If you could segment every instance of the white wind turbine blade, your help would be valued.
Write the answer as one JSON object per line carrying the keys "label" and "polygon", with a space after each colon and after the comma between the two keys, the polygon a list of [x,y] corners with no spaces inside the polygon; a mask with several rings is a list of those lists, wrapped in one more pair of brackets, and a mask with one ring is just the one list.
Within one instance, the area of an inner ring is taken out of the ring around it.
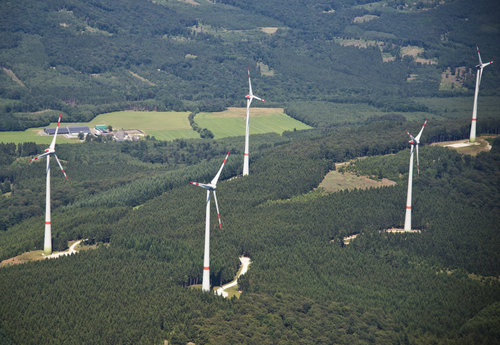
{"label": "white wind turbine blade", "polygon": [[480,86],[482,77],[483,69],[483,67],[481,67],[479,71],[479,76],[478,87]]}
{"label": "white wind turbine blade", "polygon": [[212,179],[211,184],[214,188],[215,187],[217,183],[223,168],[227,160],[230,153],[230,151],[229,150],[218,172],[214,178]]}
{"label": "white wind turbine blade", "polygon": [[60,112],[57,125],[54,136],[50,145],[49,149],[52,153],[55,149],[56,139],[58,132],[59,127],[61,119],[62,112],[61,114]]}
{"label": "white wind turbine blade", "polygon": [[419,141],[420,143],[420,138],[425,127],[428,120],[426,119],[424,122],[424,123],[420,131],[416,137],[415,138],[415,139],[418,145]]}
{"label": "white wind turbine blade", "polygon": [[417,167],[417,174],[419,177],[419,149],[418,149],[419,147],[418,142],[415,146],[416,150]]}
{"label": "white wind turbine blade", "polygon": [[206,184],[195,182],[191,182],[190,180],[190,183],[196,186],[198,186],[208,190],[211,188],[208,184]]}
{"label": "white wind turbine blade", "polygon": [[479,60],[479,65],[482,65],[482,61],[479,50],[478,46],[476,43],[476,48]]}
{"label": "white wind turbine blade", "polygon": [[222,230],[221,221],[221,219],[218,205],[218,201],[216,196],[216,192],[217,191],[213,190],[214,197],[217,213],[219,225],[221,230]]}
{"label": "white wind turbine blade", "polygon": [[69,180],[64,169],[63,168],[56,154],[54,154],[54,158],[55,157],[58,164],[63,174],[67,181],[69,181]]}
{"label": "white wind turbine blade", "polygon": [[256,96],[252,95],[252,98],[256,99],[260,101],[265,102],[265,100]]}
{"label": "white wind turbine blade", "polygon": [[249,89],[249,95],[251,99],[253,96],[252,88],[251,83],[250,72],[248,68],[248,73]]}
{"label": "white wind turbine blade", "polygon": [[29,161],[30,163],[34,161],[39,160],[39,159],[47,156],[48,154],[49,156],[48,150],[45,151],[48,151],[40,155],[33,158]]}

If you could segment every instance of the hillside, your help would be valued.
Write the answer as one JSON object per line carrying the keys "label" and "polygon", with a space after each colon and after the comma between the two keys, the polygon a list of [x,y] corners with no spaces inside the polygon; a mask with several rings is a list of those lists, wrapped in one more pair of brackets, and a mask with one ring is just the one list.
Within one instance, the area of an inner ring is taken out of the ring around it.
{"label": "hillside", "polygon": [[[474,45],[478,43],[485,60],[500,56],[498,20],[500,9],[497,1],[485,0],[473,2],[459,0],[414,2],[385,0],[373,3],[358,0],[301,2],[297,1],[242,1],[236,0],[187,2],[175,0],[150,1],[144,0],[102,0],[90,2],[73,0],[62,3],[57,0],[21,1],[0,3],[0,130],[17,130],[45,125],[56,118],[58,111],[63,111],[69,122],[89,121],[99,113],[129,109],[144,110],[220,111],[229,106],[243,106],[247,90],[246,69],[250,68],[254,77],[254,88],[273,105],[287,108],[290,114],[313,126],[359,122],[389,112],[425,112],[431,110],[426,102],[407,98],[421,96],[430,97],[471,96],[474,85],[474,66],[478,63]],[[498,64],[494,64],[484,73],[482,96],[491,95],[499,103],[500,74]],[[336,107],[344,105],[368,108],[370,113],[336,119]],[[442,80],[448,83],[449,77],[441,75],[461,67],[461,76],[455,89],[442,88]],[[311,113],[323,112],[325,107],[333,109],[326,113],[334,120],[319,121],[308,117]],[[56,110],[48,115],[40,112],[48,109]],[[447,116],[443,110],[436,115]]]}
{"label": "hillside", "polygon": [[[65,0],[0,2],[0,140],[0,261],[16,257],[30,262],[0,268],[0,344],[189,344],[355,344],[476,345],[497,344],[500,337],[500,119],[500,77],[498,63],[484,71],[478,110],[478,133],[483,152],[443,147],[443,142],[468,138],[474,85],[475,43],[479,45],[484,59],[499,57],[500,3],[490,0],[405,1],[325,0],[217,0]],[[64,179],[53,160],[51,169],[52,247],[56,253],[83,239],[84,251],[55,259],[30,261],[43,247],[46,165],[28,160],[47,148],[27,140],[9,142],[7,133],[51,124],[62,110],[65,123],[99,121],[108,112],[107,124],[129,126],[145,125],[152,135],[136,142],[86,141],[76,144],[57,140],[56,151],[70,181]],[[204,268],[205,192],[188,182],[210,182],[228,151],[229,155],[216,190],[223,226],[219,229],[215,207],[211,207],[210,276],[212,288],[233,281],[239,269],[241,255],[252,261],[249,271],[237,279],[241,298],[227,299],[199,290]],[[412,233],[388,233],[383,230],[403,227],[410,150],[405,129],[413,133],[429,118],[420,145],[420,174],[413,177]],[[266,100],[266,108],[252,108],[254,129],[250,138],[250,175],[243,176],[243,114],[248,85],[246,68],[251,69],[253,90]],[[167,136],[165,130],[191,131],[193,118],[199,128],[208,128],[215,137],[194,138]],[[343,238],[360,233],[347,247]],[[283,131],[269,132],[283,122]]]}
{"label": "hillside", "polygon": [[[166,338],[171,344],[214,344],[333,343],[340,344],[385,343],[490,344],[497,336],[500,293],[498,257],[499,141],[494,141],[492,150],[472,158],[438,146],[421,147],[421,177],[415,181],[414,226],[423,232],[417,235],[383,234],[379,230],[402,225],[405,199],[408,157],[404,128],[419,124],[378,122],[365,126],[327,132],[311,131],[253,137],[252,175],[232,179],[241,174],[242,154],[236,146],[242,138],[164,142],[62,144],[58,151],[71,179],[69,184],[54,173],[53,237],[55,250],[65,250],[68,240],[87,238],[99,248],[72,256],[0,269],[1,309],[0,328],[4,343],[30,343],[71,342],[78,343],[159,344]],[[3,165],[14,179],[12,196],[2,196],[3,231],[0,235],[0,259],[42,247],[43,163],[27,168],[26,158],[15,158],[15,150],[10,162]],[[252,259],[252,268],[238,280],[243,293],[237,302],[185,288],[201,281],[204,194],[188,184],[188,180],[207,181],[229,148],[232,152],[217,192],[223,218],[223,230],[212,231],[211,281],[215,286],[231,281],[238,270],[240,254]],[[357,161],[351,170],[362,175],[388,177],[398,185],[374,189],[345,191],[301,197],[317,187],[335,163],[367,155],[374,156]],[[339,239],[359,231],[364,235],[344,248]],[[447,135],[438,128],[429,126],[426,138]],[[162,163],[144,163],[152,155],[166,158]],[[377,133],[376,140],[366,134]]]}

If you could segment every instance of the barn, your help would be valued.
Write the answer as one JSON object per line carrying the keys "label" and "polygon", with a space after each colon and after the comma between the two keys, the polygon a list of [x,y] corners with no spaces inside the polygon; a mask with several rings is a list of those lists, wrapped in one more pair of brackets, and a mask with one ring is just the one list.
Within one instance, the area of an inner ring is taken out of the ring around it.
{"label": "barn", "polygon": [[[90,133],[90,130],[88,126],[61,126],[58,131],[58,134],[77,135],[80,133],[82,133],[86,134]],[[55,131],[56,131],[56,127],[49,127],[44,129],[44,132],[49,135],[54,135]]]}

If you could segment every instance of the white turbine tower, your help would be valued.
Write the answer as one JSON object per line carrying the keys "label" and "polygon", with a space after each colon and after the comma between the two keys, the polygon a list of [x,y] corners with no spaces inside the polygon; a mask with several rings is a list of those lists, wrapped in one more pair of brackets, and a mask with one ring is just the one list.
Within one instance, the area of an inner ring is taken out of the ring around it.
{"label": "white turbine tower", "polygon": [[483,64],[479,51],[478,46],[476,45],[478,57],[479,59],[479,63],[476,67],[477,71],[475,92],[473,108],[472,119],[470,134],[470,141],[471,143],[475,142],[476,136],[476,131],[477,111],[477,106],[478,94],[480,86],[483,70],[483,68],[493,63],[495,61],[490,61]]}
{"label": "white turbine tower", "polygon": [[202,289],[204,291],[210,291],[210,275],[209,260],[210,238],[210,192],[213,192],[215,202],[218,218],[220,228],[222,229],[221,224],[221,220],[218,205],[216,194],[216,185],[230,152],[228,152],[218,172],[209,184],[204,184],[196,182],[189,182],[194,185],[199,186],[207,190],[206,209],[205,241],[204,254],[203,274]]}
{"label": "white turbine tower", "polygon": [[250,72],[248,68],[249,93],[246,97],[247,98],[246,117],[246,121],[245,144],[244,155],[243,176],[250,174],[249,173],[249,112],[251,103],[253,99],[259,100],[260,101],[265,102],[265,100],[253,95],[250,76]]}
{"label": "white turbine tower", "polygon": [[411,148],[409,168],[408,187],[406,207],[405,221],[404,226],[404,230],[407,231],[411,230],[411,221],[412,199],[412,186],[413,168],[413,164],[414,148],[416,148],[417,164],[417,172],[419,175],[419,159],[418,146],[420,142],[420,138],[428,120],[426,119],[420,131],[416,137],[414,137],[407,131],[405,132],[409,135],[410,139],[409,143],[411,144]]}
{"label": "white turbine tower", "polygon": [[30,163],[46,156],[47,161],[46,174],[46,202],[45,225],[44,248],[43,252],[45,255],[49,255],[52,253],[51,230],[51,216],[50,193],[50,156],[54,156],[62,172],[68,181],[68,178],[55,152],[56,139],[61,119],[61,115],[60,113],[54,136],[50,145],[48,149],[46,149],[44,153],[30,160]]}

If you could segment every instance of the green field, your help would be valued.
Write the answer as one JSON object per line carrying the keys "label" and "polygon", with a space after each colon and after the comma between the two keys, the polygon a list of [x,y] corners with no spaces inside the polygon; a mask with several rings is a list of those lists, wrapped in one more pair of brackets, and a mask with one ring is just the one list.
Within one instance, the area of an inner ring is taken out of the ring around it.
{"label": "green field", "polygon": [[[40,128],[31,128],[24,131],[4,131],[0,132],[0,142],[9,143],[16,143],[16,144],[24,142],[34,142],[37,144],[43,144],[50,145],[53,136],[44,135],[40,135],[39,132],[43,132],[44,127]],[[79,139],[70,139],[63,136],[58,136],[57,143],[77,143]],[[54,126],[57,124],[52,122],[51,125],[46,127]]]}
{"label": "green field", "polygon": [[[213,133],[215,138],[234,136],[241,136],[245,135],[245,126],[246,108],[230,108],[224,112],[208,113],[199,113],[195,118],[196,123],[202,128],[207,128]],[[250,108],[250,134],[260,134],[274,132],[282,135],[283,131],[310,129],[311,127],[288,116],[284,113],[282,108]]]}
{"label": "green field", "polygon": [[160,140],[171,140],[179,138],[199,138],[198,134],[192,130],[188,120],[189,112],[152,112],[130,111],[120,111],[109,113],[101,114],[87,124],[91,127],[100,124],[110,125],[115,129],[139,129],[144,131],[147,135],[154,136]]}
{"label": "green field", "polygon": [[[172,140],[182,138],[199,138],[199,134],[191,129],[188,119],[189,112],[152,112],[130,111],[121,111],[102,114],[87,123],[64,123],[64,117],[60,125],[87,125],[92,128],[99,124],[111,125],[114,130],[123,129],[140,129],[147,135],[153,136],[160,140]],[[201,128],[207,128],[213,132],[216,138],[232,136],[243,136],[245,132],[245,108],[231,108],[223,112],[215,113],[201,113],[196,116],[195,120]],[[251,110],[250,129],[250,134],[258,134],[274,132],[280,134],[287,130],[296,130],[312,128],[284,114],[283,109],[279,108],[256,108]],[[50,145],[51,137],[46,135],[40,135],[45,127],[33,128],[22,131],[0,132],[0,142],[12,142],[17,143],[30,141]],[[77,143],[78,139],[70,139],[59,135],[57,143]],[[57,123],[51,123],[49,127],[55,126]]]}

